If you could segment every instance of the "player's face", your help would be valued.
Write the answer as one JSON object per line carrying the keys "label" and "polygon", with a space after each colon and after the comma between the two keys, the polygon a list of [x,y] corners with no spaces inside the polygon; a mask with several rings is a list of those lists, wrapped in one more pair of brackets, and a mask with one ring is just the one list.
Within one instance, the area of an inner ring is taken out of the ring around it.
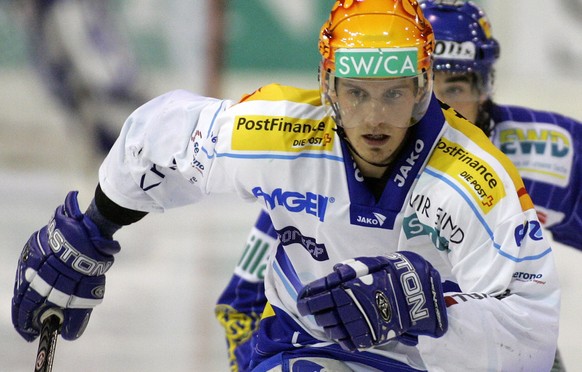
{"label": "player's face", "polygon": [[[379,164],[388,164],[396,156],[397,152],[404,140],[411,122],[412,112],[417,101],[415,80],[411,78],[375,80],[369,79],[337,79],[336,91],[341,119],[347,138],[360,156],[368,162]],[[355,159],[364,175],[376,177],[383,173],[384,168],[371,166],[356,156]]]}
{"label": "player's face", "polygon": [[482,96],[476,86],[474,76],[470,74],[441,72],[435,72],[434,91],[437,98],[453,108],[470,121],[474,123],[477,118],[480,105],[483,103],[486,97]]}
{"label": "player's face", "polygon": [[346,128],[353,128],[371,125],[375,126],[380,125],[401,128],[407,128],[411,126],[412,112],[417,101],[416,77],[410,78],[376,79],[360,79],[338,78],[336,84],[336,91],[342,126]]}

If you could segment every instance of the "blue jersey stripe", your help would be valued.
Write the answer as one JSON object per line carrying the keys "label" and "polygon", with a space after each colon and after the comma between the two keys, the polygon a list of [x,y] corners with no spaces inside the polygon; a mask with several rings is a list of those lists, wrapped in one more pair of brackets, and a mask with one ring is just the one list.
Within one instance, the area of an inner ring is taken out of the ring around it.
{"label": "blue jersey stripe", "polygon": [[210,155],[204,147],[202,150],[211,160],[215,155],[217,158],[222,157],[245,159],[275,159],[292,160],[300,158],[305,158],[326,159],[334,161],[343,162],[343,157],[335,155],[326,154],[318,153],[300,153],[291,155],[273,154],[268,153],[256,154],[244,154],[222,153],[215,152],[213,155]]}
{"label": "blue jersey stripe", "polygon": [[282,283],[284,284],[289,296],[295,300],[297,300],[297,296],[302,287],[302,284],[297,275],[295,270],[292,265],[289,261],[286,255],[282,246],[279,246],[277,250],[276,256],[273,264],[273,268],[277,274],[280,278]]}

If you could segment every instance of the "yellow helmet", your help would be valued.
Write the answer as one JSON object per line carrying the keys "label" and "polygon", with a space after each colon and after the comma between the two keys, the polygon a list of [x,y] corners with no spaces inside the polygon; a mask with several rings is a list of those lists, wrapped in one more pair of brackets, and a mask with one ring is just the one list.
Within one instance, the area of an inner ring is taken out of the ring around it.
{"label": "yellow helmet", "polygon": [[374,78],[423,77],[418,80],[419,87],[424,91],[423,108],[418,109],[412,124],[420,119],[428,106],[429,97],[432,93],[432,55],[434,47],[434,37],[431,25],[424,17],[419,2],[412,0],[337,0],[332,8],[329,18],[321,28],[319,43],[319,51],[322,56],[320,71],[320,85],[323,103],[334,106],[333,91],[335,78]]}

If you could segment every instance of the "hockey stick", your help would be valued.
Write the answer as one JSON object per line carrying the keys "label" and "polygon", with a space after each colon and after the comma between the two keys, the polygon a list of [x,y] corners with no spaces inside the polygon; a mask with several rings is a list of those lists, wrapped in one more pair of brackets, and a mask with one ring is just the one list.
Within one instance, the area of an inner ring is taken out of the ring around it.
{"label": "hockey stick", "polygon": [[35,365],[35,372],[51,372],[53,363],[57,340],[63,318],[62,311],[54,309],[50,309],[41,314],[41,323],[42,325],[38,348]]}

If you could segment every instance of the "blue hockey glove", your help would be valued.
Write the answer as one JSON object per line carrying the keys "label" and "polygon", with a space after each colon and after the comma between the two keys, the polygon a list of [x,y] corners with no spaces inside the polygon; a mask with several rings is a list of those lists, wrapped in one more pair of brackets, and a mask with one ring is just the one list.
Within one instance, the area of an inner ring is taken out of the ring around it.
{"label": "blue hockey glove", "polygon": [[12,322],[18,333],[29,342],[37,338],[41,329],[40,319],[43,313],[51,308],[63,308],[63,318],[61,334],[64,339],[73,340],[81,336],[87,324],[93,307],[102,302],[105,285],[105,273],[113,263],[113,255],[121,249],[117,242],[103,237],[94,223],[80,212],[77,200],[77,192],[71,192],[67,195],[64,205],[59,206],[48,224],[33,234],[24,247],[19,259],[12,302]]}
{"label": "blue hockey glove", "polygon": [[446,332],[448,325],[446,309],[439,273],[432,265],[416,253],[403,251],[384,256],[372,257],[359,257],[334,266],[334,272],[310,283],[301,290],[298,297],[298,309],[302,316],[313,315],[317,324],[322,327],[329,338],[339,343],[344,350],[353,351],[382,344],[396,337],[406,339],[420,335],[439,337]]}

